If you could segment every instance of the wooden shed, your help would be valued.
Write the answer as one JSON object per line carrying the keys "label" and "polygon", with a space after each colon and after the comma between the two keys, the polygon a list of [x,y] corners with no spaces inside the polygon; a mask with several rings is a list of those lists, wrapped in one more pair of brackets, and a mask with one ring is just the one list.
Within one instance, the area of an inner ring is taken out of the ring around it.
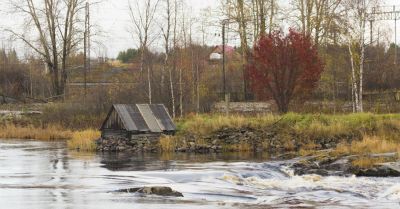
{"label": "wooden shed", "polygon": [[156,135],[167,134],[171,135],[175,133],[176,127],[167,110],[163,104],[114,104],[111,108],[101,128],[102,136],[104,138],[115,136],[130,138],[137,135]]}

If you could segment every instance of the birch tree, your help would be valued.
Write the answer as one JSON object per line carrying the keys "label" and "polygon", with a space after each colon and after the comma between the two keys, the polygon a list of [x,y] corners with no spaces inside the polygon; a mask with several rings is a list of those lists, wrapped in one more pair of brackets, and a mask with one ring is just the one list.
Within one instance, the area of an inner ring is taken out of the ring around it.
{"label": "birch tree", "polygon": [[16,37],[24,42],[28,46],[34,50],[45,62],[49,70],[52,86],[54,96],[58,97],[63,95],[65,90],[68,75],[67,68],[70,55],[77,50],[83,36],[80,29],[84,23],[80,20],[85,1],[81,0],[42,0],[38,1],[30,0],[12,0],[11,3],[15,9],[25,17],[26,21],[24,25],[26,33],[22,33],[12,30],[8,30]]}
{"label": "birch tree", "polygon": [[[176,27],[176,9],[177,5],[176,0],[174,1],[176,2],[171,2],[171,0],[166,0],[164,1],[165,5],[165,16],[166,22],[165,24],[161,26],[162,35],[163,37],[165,54],[163,70],[162,75],[162,79],[161,84],[162,82],[162,89],[163,87],[164,77],[165,69],[168,69],[169,81],[170,94],[170,98],[172,109],[172,114],[174,118],[176,117],[175,96],[174,88],[173,67],[172,69],[169,65],[170,51],[170,46],[172,31],[175,34]],[[175,35],[174,36],[173,45],[175,49],[176,44],[175,43]],[[175,6],[175,11],[174,9]]]}
{"label": "birch tree", "polygon": [[269,33],[271,33],[274,27],[274,22],[276,14],[277,7],[276,0],[251,0],[251,15],[253,20],[254,40],[254,41],[257,40],[258,36],[261,35],[265,35],[267,32],[267,28],[269,28],[268,34]]}
{"label": "birch tree", "polygon": [[352,98],[353,96],[353,112],[364,112],[363,101],[363,92],[365,56],[365,43],[366,23],[369,10],[377,6],[378,2],[377,0],[347,0],[343,2],[346,13],[346,20],[345,25],[347,29],[346,36],[350,58],[351,66]]}
{"label": "birch tree", "polygon": [[[154,21],[157,9],[158,3],[159,5],[159,0],[145,0],[141,1],[135,0],[133,4],[132,1],[129,1],[129,12],[131,21],[133,25],[133,31],[135,35],[139,42],[139,47],[141,56],[140,61],[140,72],[143,73],[147,56],[147,52],[151,44],[156,38],[156,33],[154,33]],[[151,69],[148,65],[147,68],[148,98],[150,105],[152,102],[152,92],[151,73]]]}
{"label": "birch tree", "polygon": [[306,35],[313,37],[314,42],[317,46],[320,45],[321,40],[325,38],[327,34],[329,34],[332,25],[342,11],[340,5],[343,0],[293,0],[292,3],[294,9],[297,13],[296,20],[299,24],[301,31]]}

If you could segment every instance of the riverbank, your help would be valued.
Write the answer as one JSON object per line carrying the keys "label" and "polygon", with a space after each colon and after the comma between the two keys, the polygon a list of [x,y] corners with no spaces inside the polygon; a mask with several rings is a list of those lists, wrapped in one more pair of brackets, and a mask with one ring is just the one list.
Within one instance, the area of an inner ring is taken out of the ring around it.
{"label": "riverbank", "polygon": [[[293,165],[297,173],[306,173],[313,170],[320,173],[328,173],[329,168],[328,164],[340,160],[346,162],[352,169],[347,169],[345,173],[354,173],[364,169],[373,169],[379,164],[398,161],[400,156],[400,114],[388,114],[382,115],[366,113],[362,114],[335,115],[311,114],[300,114],[290,113],[285,115],[274,115],[270,114],[256,116],[226,115],[193,115],[176,121],[178,130],[175,136],[162,136],[160,140],[149,146],[153,152],[171,153],[176,152],[205,153],[235,152],[248,153],[269,153],[286,159],[290,158],[303,157],[307,158],[307,162]],[[100,136],[100,132],[94,129],[78,130],[72,130],[58,126],[42,126],[5,124],[0,127],[0,138],[8,138],[49,140],[66,139],[70,149],[84,151],[97,151],[96,141]],[[314,164],[326,165],[327,169],[319,172],[317,168],[308,166]],[[132,149],[138,152],[142,149]],[[144,143],[140,147],[147,147]]]}
{"label": "riverbank", "polygon": [[400,115],[396,114],[379,115],[366,113],[362,114],[336,115],[315,115],[290,113],[282,116],[276,115],[255,116],[251,117],[237,116],[205,115],[188,117],[178,122],[178,133],[174,136],[165,136],[160,141],[161,150],[165,152],[193,152],[202,153],[225,152],[269,152],[285,158],[291,158],[302,157],[303,160],[291,165],[298,174],[310,173],[333,174],[335,170],[341,171],[340,175],[354,174],[358,175],[391,176],[400,176],[400,169],[392,169],[387,163],[400,161]]}
{"label": "riverbank", "polygon": [[163,151],[213,151],[212,145],[218,151],[301,151],[304,155],[309,151],[335,148],[340,144],[350,144],[354,141],[360,141],[367,136],[373,136],[382,140],[400,143],[400,114],[391,114],[381,115],[365,113],[361,114],[335,115],[326,115],[300,114],[290,113],[285,115],[267,115],[247,117],[241,116],[205,115],[187,117],[187,118],[177,121],[178,131],[176,135],[163,137],[160,142],[160,146]]}

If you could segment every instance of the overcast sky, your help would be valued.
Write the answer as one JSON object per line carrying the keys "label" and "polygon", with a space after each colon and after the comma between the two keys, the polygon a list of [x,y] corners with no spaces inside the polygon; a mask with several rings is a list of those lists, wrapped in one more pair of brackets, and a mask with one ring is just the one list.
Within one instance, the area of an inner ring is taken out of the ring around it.
{"label": "overcast sky", "polygon": [[[118,52],[124,49],[131,48],[136,48],[137,44],[132,35],[129,31],[129,27],[130,21],[128,7],[128,0],[107,0],[106,2],[94,9],[93,14],[96,24],[101,24],[101,28],[103,32],[105,32],[106,45],[108,49],[106,53],[110,56],[116,56]],[[209,7],[216,7],[218,0],[186,0],[188,6],[193,8],[192,9],[195,14],[202,9]],[[158,45],[156,43],[152,45]],[[156,48],[158,46],[152,46]]]}
{"label": "overcast sky", "polygon": [[[91,8],[91,13],[92,23],[95,24],[97,29],[100,30],[100,34],[95,38],[105,46],[94,43],[93,42],[91,51],[93,56],[102,56],[105,54],[110,57],[116,57],[119,51],[131,48],[137,48],[137,43],[130,32],[129,27],[130,21],[128,7],[128,0],[102,0],[102,3],[96,5]],[[20,43],[14,41],[10,41],[9,34],[3,31],[6,29],[10,28],[15,29],[21,29],[23,20],[14,14],[10,14],[9,12],[7,0],[0,0],[0,42],[3,46],[16,48],[19,53],[27,50],[27,47]],[[209,7],[216,7],[218,0],[185,0],[187,4],[193,11],[193,13],[197,13],[202,9]],[[157,43],[153,43],[153,48],[157,48]],[[91,2],[98,1],[99,0],[94,0]]]}
{"label": "overcast sky", "polygon": [[[110,57],[116,57],[119,51],[137,47],[137,44],[131,33],[128,32],[129,28],[128,0],[103,0],[102,3],[91,8],[92,20],[102,32],[96,39],[103,43],[105,45],[103,46],[93,43],[92,54],[94,56],[99,56],[106,55]],[[26,47],[23,44],[9,41],[9,36],[2,29],[8,28],[22,27],[21,24],[22,20],[15,14],[10,14],[7,9],[7,0],[0,0],[0,26],[1,30],[0,35],[0,42],[7,47],[10,45],[18,50],[18,52],[22,52],[26,51]],[[218,4],[219,0],[185,0],[188,6],[192,8],[192,13],[198,14],[200,10],[209,7],[215,8]],[[219,33],[219,29],[213,29],[208,32],[207,44],[212,45],[219,44],[220,40],[214,34]],[[400,6],[400,0],[382,0],[388,5],[392,5],[396,4]],[[386,25],[390,26],[388,30],[394,30],[394,23],[390,22]],[[230,43],[235,45],[236,39],[231,37]],[[159,43],[153,43],[153,48],[158,48]],[[289,0],[279,0],[285,3],[289,3]],[[394,34],[391,38],[394,40]],[[398,40],[400,40],[400,32],[399,36]]]}

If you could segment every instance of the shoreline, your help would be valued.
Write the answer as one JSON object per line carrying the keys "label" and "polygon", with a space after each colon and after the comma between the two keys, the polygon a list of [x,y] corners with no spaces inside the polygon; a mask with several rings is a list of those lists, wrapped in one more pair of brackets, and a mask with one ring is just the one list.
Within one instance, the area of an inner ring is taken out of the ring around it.
{"label": "shoreline", "polygon": [[282,156],[292,158],[300,158],[304,160],[290,166],[299,174],[307,174],[312,173],[330,175],[348,175],[353,174],[363,176],[367,175],[384,176],[400,176],[400,168],[389,168],[388,163],[400,162],[400,114],[388,114],[384,115],[370,114],[326,115],[318,115],[289,113],[285,115],[270,115],[248,116],[233,115],[229,116],[217,115],[207,115],[191,116],[177,121],[178,131],[175,136],[161,136],[160,140],[143,139],[134,142],[124,139],[102,140],[107,143],[108,148],[103,147],[100,137],[100,132],[93,129],[78,131],[63,130],[60,126],[47,126],[46,128],[29,126],[6,125],[1,127],[0,138],[40,139],[45,141],[61,139],[68,141],[68,147],[73,150],[99,152],[149,152],[172,153],[180,152],[197,153],[278,153]]}

